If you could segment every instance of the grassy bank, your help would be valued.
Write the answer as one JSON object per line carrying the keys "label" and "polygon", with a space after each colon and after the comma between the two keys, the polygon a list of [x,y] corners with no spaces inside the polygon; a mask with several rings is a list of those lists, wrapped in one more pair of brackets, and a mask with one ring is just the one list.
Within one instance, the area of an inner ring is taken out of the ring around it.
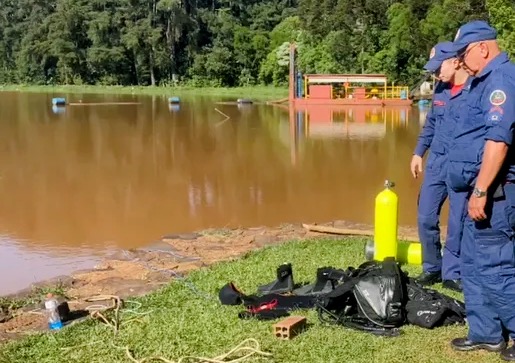
{"label": "grassy bank", "polygon": [[204,88],[186,87],[181,86],[177,87],[154,87],[148,86],[144,87],[120,86],[36,86],[14,85],[0,85],[0,91],[7,91],[30,92],[63,94],[70,93],[77,93],[86,94],[91,93],[125,94],[159,95],[172,96],[211,96],[222,97],[247,98],[263,100],[284,98],[288,95],[288,89],[264,86],[225,88],[209,87]]}
{"label": "grassy bank", "polygon": [[55,285],[40,287],[38,286],[34,287],[29,291],[24,292],[22,297],[0,297],[0,312],[10,312],[22,308],[33,305],[42,303],[43,298],[46,294],[51,293],[57,295],[65,295],[65,287],[60,283],[56,283]]}
{"label": "grassy bank", "polygon": [[[155,355],[175,359],[187,355],[213,357],[227,352],[246,338],[255,338],[260,342],[262,350],[272,353],[274,357],[258,360],[265,362],[403,362],[498,362],[498,355],[479,352],[458,354],[449,348],[450,339],[465,334],[466,328],[462,326],[430,330],[409,326],[403,328],[403,335],[395,338],[384,338],[333,326],[322,325],[314,311],[297,312],[308,317],[309,329],[291,341],[279,341],[271,334],[274,321],[240,320],[237,315],[244,308],[223,306],[218,303],[217,290],[231,280],[245,293],[253,293],[258,285],[273,280],[276,266],[288,260],[293,264],[295,282],[313,281],[317,267],[326,266],[342,267],[355,266],[363,262],[364,239],[350,239],[294,242],[268,248],[249,254],[240,260],[222,263],[193,272],[187,280],[195,285],[195,292],[183,281],[174,282],[157,292],[136,300],[140,304],[130,303],[126,307],[137,311],[124,310],[121,315],[122,325],[118,335],[114,337],[113,330],[99,322],[91,321],[69,327],[55,334],[36,335],[0,348],[0,362],[129,362],[122,347],[128,346],[136,359]],[[420,267],[406,267],[411,276],[421,271]],[[130,321],[134,316],[140,319]]]}

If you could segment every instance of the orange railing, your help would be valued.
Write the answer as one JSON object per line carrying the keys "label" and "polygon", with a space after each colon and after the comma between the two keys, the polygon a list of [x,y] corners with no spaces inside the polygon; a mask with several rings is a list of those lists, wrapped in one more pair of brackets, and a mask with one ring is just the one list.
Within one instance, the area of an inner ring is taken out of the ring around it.
{"label": "orange railing", "polygon": [[345,98],[354,98],[377,99],[407,99],[409,94],[409,86],[393,86],[363,87],[347,87],[332,85],[332,99]]}

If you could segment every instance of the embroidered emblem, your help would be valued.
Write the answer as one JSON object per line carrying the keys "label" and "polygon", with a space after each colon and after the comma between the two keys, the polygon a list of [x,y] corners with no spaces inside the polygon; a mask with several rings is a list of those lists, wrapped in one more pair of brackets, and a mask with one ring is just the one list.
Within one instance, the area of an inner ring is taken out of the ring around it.
{"label": "embroidered emblem", "polygon": [[430,59],[431,59],[435,56],[436,52],[435,48],[433,47],[430,52]]}
{"label": "embroidered emblem", "polygon": [[496,112],[492,113],[489,113],[487,119],[489,121],[493,122],[497,122],[501,120],[503,116]]}
{"label": "embroidered emblem", "polygon": [[489,100],[490,98],[490,103],[495,106],[499,106],[505,103],[506,99],[506,95],[504,91],[500,90],[494,90],[490,95]]}

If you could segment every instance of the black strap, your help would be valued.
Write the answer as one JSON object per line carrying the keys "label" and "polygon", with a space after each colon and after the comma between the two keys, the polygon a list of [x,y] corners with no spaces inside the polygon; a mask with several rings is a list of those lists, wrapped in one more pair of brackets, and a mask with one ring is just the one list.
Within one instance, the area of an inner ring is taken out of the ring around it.
{"label": "black strap", "polygon": [[377,326],[373,324],[368,320],[363,318],[346,316],[342,315],[337,315],[326,309],[322,305],[317,305],[316,308],[318,312],[319,319],[321,322],[340,325],[351,329],[368,332],[376,335],[389,337],[400,336],[400,330],[397,328],[385,328]]}
{"label": "black strap", "polygon": [[371,333],[375,335],[389,337],[395,337],[400,335],[400,330],[396,328],[384,328],[369,324],[368,320],[364,321],[359,320],[357,321],[351,318],[352,319],[344,319],[341,324],[346,327],[356,330],[363,331]]}
{"label": "black strap", "polygon": [[320,298],[319,302],[325,309],[332,310],[338,310],[345,305],[344,303],[347,298],[356,284],[360,280],[357,276],[346,281],[338,286],[330,292],[324,295]]}
{"label": "black strap", "polygon": [[273,309],[283,309],[288,310],[305,309],[314,308],[317,297],[315,296],[300,296],[292,295],[270,294],[261,296],[247,296],[243,301],[244,305],[248,307],[253,307],[255,308],[260,306],[263,304],[269,303],[276,299],[277,303]]}

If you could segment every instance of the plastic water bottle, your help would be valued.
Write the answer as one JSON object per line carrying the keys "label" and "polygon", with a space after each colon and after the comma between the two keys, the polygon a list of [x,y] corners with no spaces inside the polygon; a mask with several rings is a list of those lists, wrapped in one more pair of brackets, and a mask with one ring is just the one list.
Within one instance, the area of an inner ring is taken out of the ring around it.
{"label": "plastic water bottle", "polygon": [[60,329],[63,327],[58,310],[58,302],[53,295],[54,294],[48,293],[45,302],[45,307],[47,315],[49,329],[54,330]]}

